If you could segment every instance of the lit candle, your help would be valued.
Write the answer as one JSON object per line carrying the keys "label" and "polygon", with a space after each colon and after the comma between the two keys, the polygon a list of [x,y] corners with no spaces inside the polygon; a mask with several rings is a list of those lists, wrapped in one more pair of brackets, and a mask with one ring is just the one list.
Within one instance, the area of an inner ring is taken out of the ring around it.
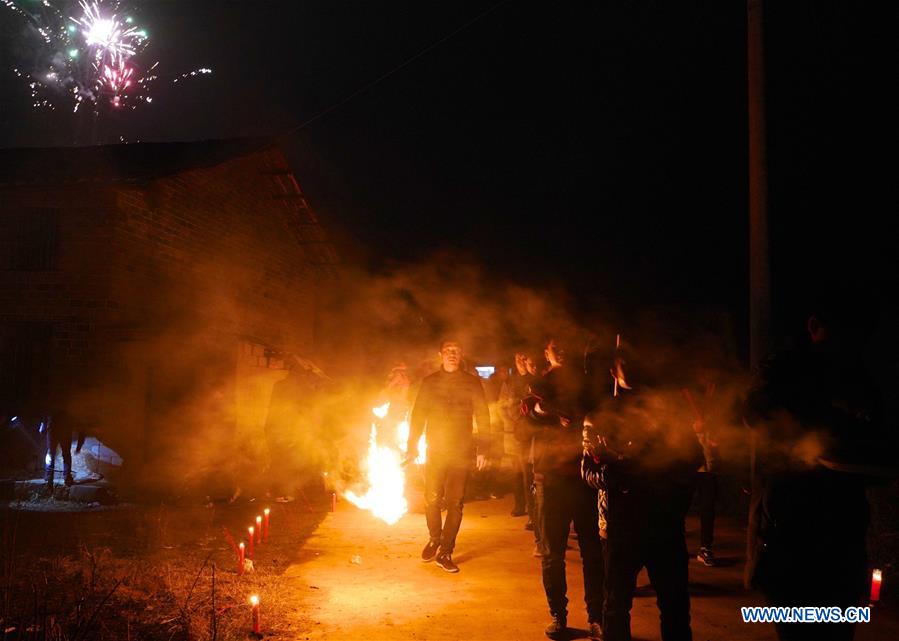
{"label": "lit candle", "polygon": [[250,526],[248,529],[248,543],[247,558],[253,559],[254,543],[254,526]]}
{"label": "lit candle", "polygon": [[336,492],[332,492],[331,495],[331,507],[330,511],[335,513],[336,509]]}
{"label": "lit candle", "polygon": [[242,541],[238,546],[238,575],[242,575],[244,573],[245,549],[245,545]]}
{"label": "lit candle", "polygon": [[261,544],[262,540],[263,531],[262,522],[262,517],[257,515],[255,519],[256,524],[255,528],[256,538],[256,545]]}
{"label": "lit candle", "polygon": [[872,577],[870,599],[871,602],[876,602],[880,600],[880,595],[882,580],[882,573],[880,569],[874,569],[872,572]]}
{"label": "lit candle", "polygon": [[252,607],[252,617],[253,633],[259,636],[260,632],[259,598],[258,595],[250,595],[250,603]]}
{"label": "lit candle", "polygon": [[269,537],[270,523],[270,509],[265,507],[263,515],[263,524],[264,528],[263,535],[263,540],[267,542]]}

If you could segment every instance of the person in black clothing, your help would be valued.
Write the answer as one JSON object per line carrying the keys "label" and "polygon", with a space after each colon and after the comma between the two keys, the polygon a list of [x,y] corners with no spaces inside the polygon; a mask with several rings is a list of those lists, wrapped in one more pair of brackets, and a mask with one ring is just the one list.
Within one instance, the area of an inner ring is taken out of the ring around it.
{"label": "person in black clothing", "polygon": [[536,508],[539,524],[543,583],[552,620],[544,633],[553,640],[567,635],[567,587],[565,569],[565,555],[572,521],[577,534],[583,569],[585,598],[591,638],[600,638],[603,594],[603,562],[598,527],[597,492],[583,483],[579,475],[583,420],[593,404],[582,370],[567,364],[564,349],[558,340],[552,338],[546,346],[545,355],[550,365],[549,371],[532,385],[533,394],[526,399],[523,407],[530,419],[539,425],[534,444],[534,474]]}
{"label": "person in black clothing", "polygon": [[[42,418],[42,423],[46,441],[45,479],[48,484],[52,484],[54,480],[54,465],[57,448],[61,450],[63,462],[64,484],[68,486],[74,485],[74,478],[72,474],[72,445],[73,437],[76,432],[73,425],[74,419],[71,413],[59,408],[53,415]],[[76,454],[80,453],[85,441],[85,435],[84,430],[77,430],[78,436],[75,449]]]}
{"label": "person in black clothing", "polygon": [[[847,331],[850,315],[837,307],[819,307],[807,320],[807,341],[802,348],[778,353],[762,363],[744,402],[744,420],[752,428],[756,451],[748,533],[746,585],[762,590],[770,606],[838,606],[842,608],[862,605],[868,585],[866,542],[868,511],[864,478],[840,469],[840,461],[862,466],[870,464],[874,452],[888,450],[876,445],[881,439],[880,399],[858,353],[860,331]],[[849,623],[775,624],[779,639],[852,639],[856,625]]]}
{"label": "person in black clothing", "polygon": [[[462,518],[465,487],[474,459],[479,470],[485,467],[487,458],[484,443],[478,443],[473,432],[472,417],[479,433],[489,434],[489,412],[484,390],[477,376],[461,370],[462,350],[458,341],[443,341],[440,352],[443,365],[440,370],[424,378],[412,410],[407,449],[407,462],[414,459],[420,434],[425,431],[428,446],[425,468],[425,512],[430,538],[421,555],[422,561],[427,562],[436,559],[437,565],[449,572],[458,572],[459,568],[451,559]],[[442,496],[447,509],[446,522],[442,522],[440,502]]]}
{"label": "person in black clothing", "polygon": [[533,522],[534,517],[533,496],[531,489],[533,481],[533,471],[530,459],[533,436],[527,428],[527,421],[522,419],[520,412],[521,401],[528,395],[531,383],[535,380],[536,366],[533,359],[522,352],[515,352],[515,368],[504,384],[500,394],[500,403],[507,425],[511,426],[518,449],[512,456],[513,471],[515,475],[513,483],[514,506],[511,515],[515,517],[528,515],[527,529],[534,529]]}
{"label": "person in black clothing", "polygon": [[631,639],[630,614],[637,577],[642,567],[646,567],[659,605],[662,641],[689,641],[691,637],[688,583],[688,557],[683,524],[691,501],[696,468],[702,463],[702,451],[692,431],[683,421],[683,400],[678,390],[652,389],[642,383],[640,376],[625,376],[625,360],[618,350],[611,369],[613,390],[584,430],[584,451],[581,463],[581,475],[590,487],[604,490],[606,596],[603,611],[603,630],[606,641],[627,641]]}
{"label": "person in black clothing", "polygon": [[697,473],[696,486],[700,511],[700,548],[696,558],[707,567],[715,566],[716,562],[713,550],[716,503],[718,492],[718,444],[715,432],[715,416],[708,416],[716,391],[717,386],[708,371],[702,370],[693,389],[686,387],[682,390],[686,401],[693,415],[692,426],[704,454],[704,462]]}

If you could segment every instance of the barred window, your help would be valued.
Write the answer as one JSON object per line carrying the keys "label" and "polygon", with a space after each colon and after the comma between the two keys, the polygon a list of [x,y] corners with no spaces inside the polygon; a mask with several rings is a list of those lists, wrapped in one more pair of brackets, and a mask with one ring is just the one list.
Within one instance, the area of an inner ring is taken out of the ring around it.
{"label": "barred window", "polygon": [[36,271],[51,270],[55,268],[56,261],[59,212],[58,208],[46,208],[28,207],[14,211],[0,214],[0,270],[11,271]]}

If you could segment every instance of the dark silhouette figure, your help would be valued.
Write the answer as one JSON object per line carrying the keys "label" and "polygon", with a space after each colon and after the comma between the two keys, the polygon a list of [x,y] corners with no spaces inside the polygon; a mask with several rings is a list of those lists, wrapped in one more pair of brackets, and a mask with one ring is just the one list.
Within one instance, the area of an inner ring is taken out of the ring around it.
{"label": "dark silhouette figure", "polygon": [[657,596],[662,641],[688,641],[692,638],[688,584],[688,558],[683,525],[693,494],[696,470],[703,460],[702,450],[692,430],[683,420],[681,390],[653,384],[636,369],[632,357],[622,357],[622,351],[618,351],[611,368],[614,392],[591,418],[592,422],[584,431],[584,452],[581,465],[582,476],[589,486],[602,490],[605,531],[606,595],[603,612],[603,629],[606,641],[627,641],[631,640],[630,615],[638,573],[645,566]]}
{"label": "dark silhouette figure", "polygon": [[[775,354],[761,365],[744,404],[745,421],[752,428],[757,448],[749,518],[746,584],[761,590],[771,606],[862,606],[868,584],[865,536],[869,519],[864,476],[846,472],[846,460],[857,468],[871,463],[880,437],[880,399],[860,360],[860,333],[850,330],[850,321],[860,310],[834,305],[817,307],[807,320],[807,340],[800,348]],[[855,628],[851,623],[793,624],[776,624],[779,639],[852,640]]]}

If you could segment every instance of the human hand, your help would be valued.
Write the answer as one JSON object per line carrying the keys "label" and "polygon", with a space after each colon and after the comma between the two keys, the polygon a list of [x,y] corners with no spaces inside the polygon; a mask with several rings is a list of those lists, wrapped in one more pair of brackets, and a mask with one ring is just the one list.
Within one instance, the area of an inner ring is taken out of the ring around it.
{"label": "human hand", "polygon": [[478,454],[476,458],[476,469],[479,471],[483,471],[487,466],[487,459],[486,455],[482,454]]}

